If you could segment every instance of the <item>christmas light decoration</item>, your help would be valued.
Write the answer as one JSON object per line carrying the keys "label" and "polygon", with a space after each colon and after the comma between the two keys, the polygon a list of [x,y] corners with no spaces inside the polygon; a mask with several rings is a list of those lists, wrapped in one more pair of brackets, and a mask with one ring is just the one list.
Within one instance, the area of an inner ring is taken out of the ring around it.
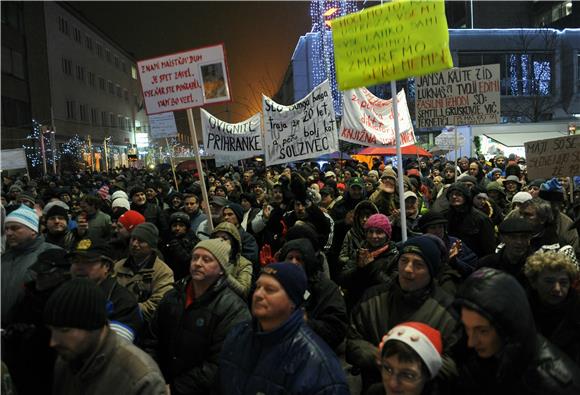
{"label": "christmas light decoration", "polygon": [[[43,126],[34,119],[32,119],[32,132],[26,137],[27,141],[21,146],[25,151],[26,156],[30,163],[31,167],[35,168],[42,165],[42,151],[41,138],[43,139],[45,155],[47,166],[52,165],[53,159],[50,137],[50,131],[45,131],[43,134]],[[54,156],[57,161],[61,158],[57,149]]]}

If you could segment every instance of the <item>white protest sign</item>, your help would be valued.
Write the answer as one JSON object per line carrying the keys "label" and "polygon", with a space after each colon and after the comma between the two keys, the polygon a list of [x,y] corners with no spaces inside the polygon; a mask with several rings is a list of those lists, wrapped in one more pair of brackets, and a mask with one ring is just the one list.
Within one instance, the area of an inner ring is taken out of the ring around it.
{"label": "white protest sign", "polygon": [[241,159],[249,158],[263,154],[261,126],[261,117],[259,113],[242,122],[233,124],[222,121],[203,109],[200,109],[204,147],[207,154],[215,156],[217,162],[226,162],[231,163]]}
{"label": "white protest sign", "polygon": [[220,103],[230,101],[229,83],[223,45],[212,46],[190,50],[160,57],[142,60],[137,63],[145,104],[146,111],[148,115],[192,108],[211,103]]}
{"label": "white protest sign", "polygon": [[265,145],[265,160],[267,166],[313,158],[338,151],[338,136],[330,86],[327,79],[303,99],[290,106],[281,105],[263,95],[263,110],[265,135],[264,139]]}
{"label": "white protest sign", "polygon": [[416,109],[417,127],[421,128],[432,127],[443,127],[447,125],[470,125],[494,123],[500,123],[500,68],[498,64],[460,68],[455,68],[441,72],[423,76],[416,79]]}
{"label": "white protest sign", "polygon": [[153,115],[149,115],[150,133],[151,137],[155,139],[160,138],[164,138],[175,137],[178,133],[173,112],[166,113],[162,113]]}
{"label": "white protest sign", "polygon": [[[342,140],[366,146],[375,146],[394,145],[396,137],[392,104],[392,99],[387,100],[376,97],[365,87],[344,91],[343,110],[343,118],[339,138]],[[397,94],[398,100],[398,109],[399,127],[401,135],[401,147],[415,144],[414,130],[408,108],[404,89]]]}
{"label": "white protest sign", "polygon": [[[449,149],[451,150],[455,149],[455,137],[456,135],[454,131],[444,131],[435,138],[435,144],[439,147],[445,149]],[[459,133],[457,135],[457,146],[462,146],[465,142],[465,138],[463,134]]]}
{"label": "white protest sign", "polygon": [[0,170],[27,169],[27,162],[25,153],[25,149],[19,148],[17,149],[5,149],[0,151]]}

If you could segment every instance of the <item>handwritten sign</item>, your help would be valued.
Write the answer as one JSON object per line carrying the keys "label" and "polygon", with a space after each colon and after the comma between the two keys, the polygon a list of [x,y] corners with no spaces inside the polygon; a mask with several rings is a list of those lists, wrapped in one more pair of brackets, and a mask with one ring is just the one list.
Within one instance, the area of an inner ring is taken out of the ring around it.
{"label": "handwritten sign", "polygon": [[449,48],[449,36],[443,0],[398,0],[378,6],[370,7],[360,12],[336,19],[331,22],[338,84],[341,90],[372,85],[436,72],[454,66]]}
{"label": "handwritten sign", "polygon": [[580,175],[580,135],[571,135],[558,138],[534,141],[524,143],[527,166],[528,179],[560,177],[573,176]]}
{"label": "handwritten sign", "polygon": [[162,113],[149,116],[150,131],[151,137],[155,139],[160,138],[164,138],[175,137],[178,133],[173,112],[169,112],[167,113]]}
{"label": "handwritten sign", "polygon": [[325,154],[329,154],[338,151],[338,135],[330,87],[328,79],[315,88],[312,92],[303,99],[290,106],[281,105],[263,95],[263,110],[265,135],[264,139],[265,145],[265,160],[267,166],[318,157]]}
{"label": "handwritten sign", "polygon": [[500,68],[499,64],[460,68],[456,68],[442,72],[416,78],[416,112],[417,124],[418,128],[433,127],[443,127],[447,125],[469,125],[493,123],[500,123]]}
{"label": "handwritten sign", "polygon": [[205,104],[226,102],[230,100],[230,91],[223,45],[216,45],[187,51],[165,56],[150,59],[142,60],[137,63],[145,104],[147,115],[186,109],[201,106]]}
{"label": "handwritten sign", "polygon": [[233,124],[222,121],[201,108],[201,119],[204,145],[206,153],[210,155],[214,155],[216,159],[216,163],[220,161],[225,162],[232,163],[238,160],[249,158],[263,154],[261,126],[261,117],[259,113],[242,122]]}
{"label": "handwritten sign", "polygon": [[[395,145],[395,131],[392,101],[378,98],[365,88],[358,88],[344,92],[343,109],[343,118],[338,139],[367,146]],[[413,127],[406,100],[405,91],[401,90],[397,95],[398,99],[398,106],[399,128],[401,132],[401,146],[411,145],[415,143],[415,137]]]}
{"label": "handwritten sign", "polygon": [[439,148],[453,150],[456,148],[456,136],[457,138],[457,147],[463,146],[465,142],[465,136],[458,131],[456,135],[455,131],[455,127],[448,126],[446,131],[445,128],[439,135],[435,137],[435,143]]}
{"label": "handwritten sign", "polygon": [[25,150],[21,148],[15,149],[5,149],[0,151],[0,170],[27,169],[27,161],[25,153]]}

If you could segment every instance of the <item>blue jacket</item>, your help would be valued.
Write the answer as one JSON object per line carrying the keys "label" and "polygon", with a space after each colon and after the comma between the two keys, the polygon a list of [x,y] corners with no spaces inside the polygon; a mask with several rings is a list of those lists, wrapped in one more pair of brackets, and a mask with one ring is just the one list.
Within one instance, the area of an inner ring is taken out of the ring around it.
{"label": "blue jacket", "polygon": [[335,395],[350,394],[344,373],[336,354],[304,323],[302,310],[297,310],[282,326],[270,332],[259,332],[255,321],[240,324],[230,331],[225,341],[220,358],[220,381],[222,394],[256,394],[261,393],[271,395],[281,394],[304,395]]}

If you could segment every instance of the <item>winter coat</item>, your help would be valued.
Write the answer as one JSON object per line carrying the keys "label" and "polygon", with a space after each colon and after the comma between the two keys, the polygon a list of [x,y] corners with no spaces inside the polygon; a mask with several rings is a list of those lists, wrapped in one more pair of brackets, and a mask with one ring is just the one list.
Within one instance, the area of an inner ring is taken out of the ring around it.
{"label": "winter coat", "polygon": [[1,273],[1,319],[3,327],[10,322],[10,314],[11,310],[24,295],[24,284],[33,280],[32,273],[29,269],[37,260],[37,257],[43,252],[50,249],[60,249],[60,247],[45,242],[41,235],[19,247],[9,248],[1,257],[1,263],[0,267]]}
{"label": "winter coat", "polygon": [[119,283],[126,288],[136,297],[144,319],[146,323],[151,320],[159,303],[165,294],[171,289],[174,279],[172,270],[160,259],[154,254],[153,254],[141,268],[135,268],[132,257],[115,262],[114,268],[114,275]]}
{"label": "winter coat", "polygon": [[339,257],[339,263],[341,267],[347,264],[357,253],[366,239],[365,231],[364,230],[360,223],[361,215],[363,210],[371,212],[374,214],[378,213],[378,208],[371,202],[366,200],[361,202],[355,207],[353,225],[347,233],[342,244]]}
{"label": "winter coat", "polygon": [[101,239],[107,241],[110,239],[112,231],[111,217],[100,210],[97,210],[95,214],[88,217],[88,229],[85,237]]}
{"label": "winter coat", "polygon": [[496,244],[495,236],[492,221],[484,214],[467,203],[459,209],[450,206],[446,216],[448,220],[448,231],[449,235],[461,239],[477,256],[482,257],[494,252]]}
{"label": "winter coat", "polygon": [[499,251],[489,255],[487,255],[479,259],[478,264],[478,268],[484,267],[488,267],[504,271],[514,276],[520,283],[523,287],[527,287],[528,281],[524,273],[524,266],[528,257],[532,254],[531,250],[520,258],[518,262],[513,262],[509,261],[505,253],[505,247],[499,248],[498,246]]}
{"label": "winter coat", "polygon": [[473,349],[457,357],[459,372],[456,394],[548,394],[552,395],[580,393],[580,369],[560,350],[536,332],[533,316],[524,290],[514,277],[502,271],[488,268],[476,272],[466,280],[457,295],[456,304],[472,310],[490,319],[502,340],[502,350],[492,358],[481,359]]}
{"label": "winter coat", "polygon": [[99,284],[99,288],[103,291],[107,299],[107,314],[109,321],[109,325],[114,332],[132,342],[141,333],[143,325],[143,320],[139,306],[135,297],[131,292],[117,282],[116,278],[109,276]]}
{"label": "winter coat", "polygon": [[207,220],[207,215],[200,209],[198,209],[196,213],[190,215],[191,226],[191,230],[195,233],[197,230],[199,226],[203,221]]}
{"label": "winter coat", "polygon": [[169,234],[168,220],[163,210],[157,205],[146,202],[144,205],[138,206],[131,202],[131,209],[138,212],[145,217],[145,221],[152,223],[158,228],[159,233],[162,237],[160,239]]}
{"label": "winter coat", "polygon": [[246,303],[227,286],[224,277],[219,280],[197,299],[190,300],[188,295],[191,277],[179,281],[163,299],[151,324],[151,341],[147,342],[148,347],[153,347],[155,356],[166,380],[171,385],[171,394],[208,394],[216,384],[219,354],[226,336],[234,325],[251,319]]}
{"label": "winter coat", "polygon": [[[380,381],[380,372],[376,364],[376,357],[378,350],[378,346],[384,334],[398,324],[409,321],[416,321],[425,323],[440,331],[442,336],[444,347],[444,354],[448,354],[450,350],[458,341],[462,337],[457,317],[449,309],[454,299],[435,284],[414,292],[406,292],[401,289],[396,278],[390,283],[378,285],[368,290],[352,313],[350,325],[347,334],[346,361],[361,369],[364,388]],[[455,367],[453,362],[449,357],[444,355],[444,363],[440,375],[449,378],[455,375]]]}
{"label": "winter coat", "polygon": [[172,270],[174,274],[175,281],[178,281],[188,276],[190,271],[191,256],[193,248],[199,241],[193,231],[189,230],[186,234],[178,236],[173,236],[168,238],[169,241],[163,246],[162,251],[165,261]]}
{"label": "winter coat", "polygon": [[374,192],[370,197],[369,200],[378,208],[379,212],[387,216],[391,216],[393,212],[397,207],[395,195],[398,193],[396,188],[394,193],[388,193],[384,191],[379,189]]}
{"label": "winter coat", "polygon": [[54,235],[47,232],[44,237],[46,242],[57,246],[64,249],[69,252],[73,250],[80,239],[76,233],[76,230],[72,231],[67,229],[64,233],[58,235]]}
{"label": "winter coat", "polygon": [[94,394],[153,395],[167,394],[165,382],[157,365],[145,352],[128,342],[124,341],[111,331],[107,329],[108,333],[98,348],[78,370],[74,368],[61,358],[57,359],[54,375],[53,394],[77,394],[90,395]]}
{"label": "winter coat", "polygon": [[336,354],[304,323],[302,310],[296,310],[284,324],[270,332],[259,331],[257,322],[245,322],[235,327],[227,336],[220,358],[220,379],[221,393],[225,395],[259,394],[278,395],[286,394],[299,395],[335,395],[350,394],[344,373]]}

